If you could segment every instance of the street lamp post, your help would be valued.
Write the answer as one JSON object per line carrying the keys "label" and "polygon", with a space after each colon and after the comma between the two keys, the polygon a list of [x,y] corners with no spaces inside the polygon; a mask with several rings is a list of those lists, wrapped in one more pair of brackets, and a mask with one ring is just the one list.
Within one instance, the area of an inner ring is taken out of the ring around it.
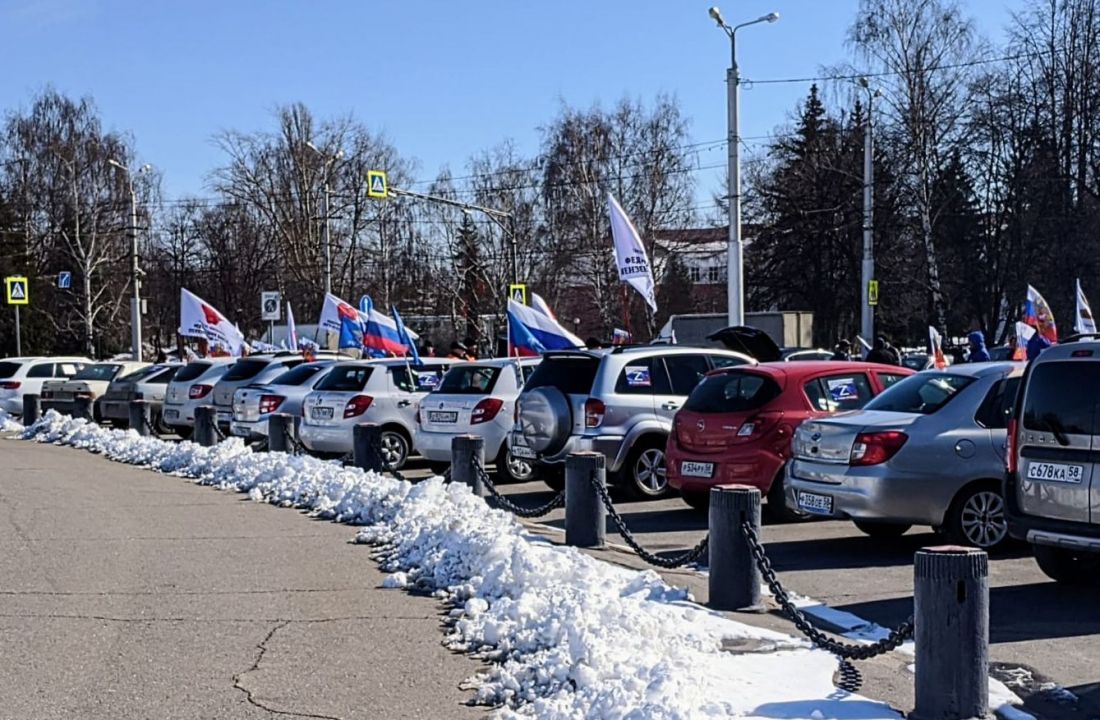
{"label": "street lamp post", "polygon": [[726,23],[717,7],[711,7],[708,14],[730,38],[731,62],[727,74],[728,136],[728,176],[729,236],[727,256],[728,325],[744,325],[743,246],[741,232],[741,205],[739,111],[739,88],[740,80],[736,52],[736,31],[742,28],[760,23],[775,23],[779,18],[778,13],[773,12],[751,21],[732,26]]}
{"label": "street lamp post", "polygon": [[[133,174],[128,167],[114,159],[108,159],[108,163],[126,173],[128,181],[131,202],[129,231],[131,250],[131,280],[133,293],[131,300],[131,326],[132,359],[137,362],[142,361],[141,278],[142,272],[139,266],[139,255],[138,250],[136,197]],[[151,165],[144,165],[139,169],[139,173],[145,173],[151,170]]]}
{"label": "street lamp post", "polygon": [[306,141],[306,146],[325,159],[324,182],[324,210],[325,222],[323,232],[324,275],[323,282],[326,295],[331,294],[332,265],[330,196],[331,192],[331,169],[334,163],[343,157],[343,150],[338,150],[333,156],[327,156],[310,141]]}
{"label": "street lamp post", "polygon": [[870,285],[874,277],[874,263],[873,196],[874,175],[873,160],[873,101],[882,94],[877,90],[872,91],[867,78],[859,78],[859,84],[867,93],[867,111],[864,135],[863,226],[863,242],[861,272],[861,335],[867,342],[874,342],[874,307],[870,303]]}

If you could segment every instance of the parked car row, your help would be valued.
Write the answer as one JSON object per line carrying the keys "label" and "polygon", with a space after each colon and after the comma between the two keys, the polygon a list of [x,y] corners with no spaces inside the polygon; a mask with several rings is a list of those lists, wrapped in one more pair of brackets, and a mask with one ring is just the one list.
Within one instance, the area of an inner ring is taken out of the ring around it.
{"label": "parked car row", "polygon": [[956,542],[993,550],[1012,537],[1030,543],[1043,572],[1063,582],[1097,581],[1100,563],[1100,342],[1078,342],[1053,346],[1032,363],[988,362],[915,372],[906,367],[815,359],[761,361],[732,350],[661,345],[550,352],[540,357],[462,361],[428,358],[415,367],[404,359],[344,360],[328,355],[309,361],[290,353],[193,360],[185,365],[90,361],[83,358],[13,358],[0,360],[0,408],[19,415],[24,392],[40,392],[44,408],[71,411],[75,398],[93,398],[97,420],[125,425],[131,399],[150,400],[157,429],[190,436],[197,406],[213,405],[219,426],[250,441],[264,438],[271,413],[298,415],[300,443],[316,455],[339,456],[352,451],[353,426],[366,420],[381,425],[383,460],[398,469],[416,452],[438,469],[450,462],[451,439],[460,434],[480,434],[499,481],[525,481],[539,476],[554,489],[562,488],[565,457],[583,449],[604,454],[609,481],[638,498],[656,498],[676,490],[691,507],[705,508],[711,487],[728,482],[756,486],[766,497],[765,511],[779,520],[844,518],[872,537],[898,536],[914,525],[930,526]]}

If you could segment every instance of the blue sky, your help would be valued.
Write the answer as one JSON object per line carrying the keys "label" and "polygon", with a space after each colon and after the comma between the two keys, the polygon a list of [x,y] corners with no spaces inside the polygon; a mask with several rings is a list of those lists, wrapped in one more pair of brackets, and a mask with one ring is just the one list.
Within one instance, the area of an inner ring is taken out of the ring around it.
{"label": "blue sky", "polygon": [[[102,0],[0,0],[0,27],[5,27],[0,109],[25,107],[33,93],[49,85],[73,96],[93,95],[107,127],[132,132],[142,158],[163,170],[166,195],[207,194],[205,175],[223,159],[209,138],[220,129],[272,129],[271,112],[276,105],[301,100],[319,116],[351,113],[373,129],[383,131],[405,155],[418,159],[418,178],[430,179],[445,165],[461,171],[468,156],[510,137],[524,153],[536,153],[539,127],[553,117],[562,102],[583,107],[597,101],[610,105],[624,95],[649,100],[659,91],[677,95],[696,142],[721,140],[726,134],[725,74],[729,53],[728,42],[706,14],[710,3],[687,0],[456,0],[383,1],[193,0],[186,2]],[[761,79],[815,75],[822,67],[850,59],[844,40],[859,0],[718,0],[729,23],[740,22],[776,9],[782,20],[738,33],[738,53],[743,77]],[[785,121],[808,88],[806,84],[752,85],[742,92],[742,136],[765,136]],[[963,0],[985,37],[1000,43],[1011,14],[1024,0]],[[697,177],[703,192],[718,182],[721,170],[702,170]],[[701,165],[722,163],[723,148],[703,151]]]}

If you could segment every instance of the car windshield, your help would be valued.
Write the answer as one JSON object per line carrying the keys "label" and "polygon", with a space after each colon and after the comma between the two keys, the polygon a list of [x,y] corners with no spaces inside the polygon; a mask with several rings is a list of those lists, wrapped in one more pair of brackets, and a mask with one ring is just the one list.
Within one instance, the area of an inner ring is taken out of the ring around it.
{"label": "car windshield", "polygon": [[553,356],[545,358],[526,382],[525,389],[531,389],[548,386],[557,388],[565,394],[590,394],[600,363],[598,358],[585,355],[571,355],[569,356]]}
{"label": "car windshield", "polygon": [[865,405],[865,409],[927,415],[935,412],[942,408],[964,388],[974,382],[974,378],[969,376],[947,374],[937,371],[916,374],[896,383]]}
{"label": "car windshield", "polygon": [[318,384],[315,389],[321,391],[357,392],[363,389],[373,370],[370,366],[355,366],[345,365],[333,368]]}
{"label": "car windshield", "polygon": [[212,365],[212,363],[201,361],[193,361],[182,367],[175,375],[174,382],[186,382],[196,379],[206,372]]}
{"label": "car windshield", "polygon": [[110,381],[121,368],[119,365],[107,364],[96,364],[84,368],[71,379],[76,380]]}
{"label": "car windshield", "polygon": [[692,391],[684,405],[685,410],[704,413],[722,413],[741,412],[759,409],[779,395],[781,390],[777,383],[769,377],[753,373],[743,372],[733,372],[705,377]]}
{"label": "car windshield", "polygon": [[1036,364],[1028,380],[1022,413],[1023,424],[1026,429],[1054,433],[1056,437],[1066,434],[1096,434],[1095,414],[1098,394],[1100,390],[1100,365],[1092,362],[1066,361]]}
{"label": "car windshield", "polygon": [[21,363],[11,362],[0,362],[0,379],[10,378],[14,376],[21,366]]}
{"label": "car windshield", "polygon": [[300,365],[277,376],[271,381],[271,385],[298,386],[303,385],[318,373],[325,369],[326,366],[311,364]]}
{"label": "car windshield", "polygon": [[441,383],[435,392],[449,394],[484,394],[492,392],[501,370],[500,366],[478,366],[466,365],[452,368],[443,378]]}
{"label": "car windshield", "polygon": [[243,359],[236,362],[224,375],[222,379],[226,381],[240,381],[250,379],[254,377],[270,364],[268,360],[253,359],[255,360]]}

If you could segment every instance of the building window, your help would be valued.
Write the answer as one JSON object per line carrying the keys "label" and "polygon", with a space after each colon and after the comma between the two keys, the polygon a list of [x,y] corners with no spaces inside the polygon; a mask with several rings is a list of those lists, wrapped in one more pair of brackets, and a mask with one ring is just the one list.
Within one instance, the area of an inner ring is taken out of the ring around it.
{"label": "building window", "polygon": [[706,283],[713,284],[723,283],[726,281],[727,273],[727,267],[720,265],[711,265],[706,267],[705,280]]}
{"label": "building window", "polygon": [[688,267],[689,278],[693,284],[698,284],[702,282],[702,271],[700,267],[692,265]]}

